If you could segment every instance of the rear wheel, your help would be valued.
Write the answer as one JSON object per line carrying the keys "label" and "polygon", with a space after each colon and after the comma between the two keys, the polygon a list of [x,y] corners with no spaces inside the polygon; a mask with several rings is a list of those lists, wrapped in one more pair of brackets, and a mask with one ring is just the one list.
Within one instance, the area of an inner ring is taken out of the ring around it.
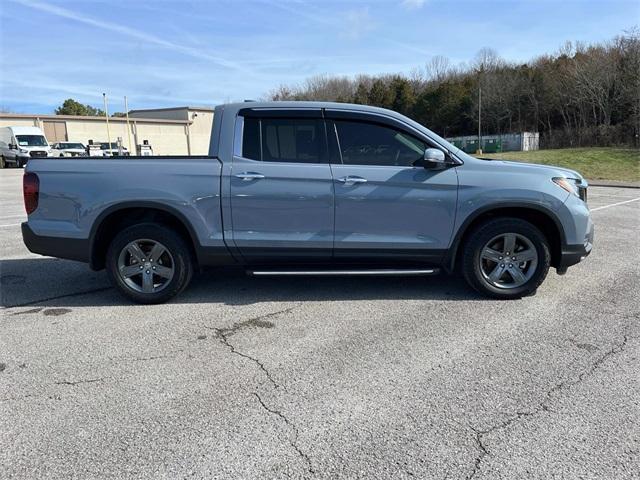
{"label": "rear wheel", "polygon": [[523,220],[515,218],[498,218],[486,222],[472,232],[464,247],[462,268],[466,280],[477,291],[499,299],[511,299],[533,294],[546,277],[550,263],[550,252],[547,239],[535,226]]}
{"label": "rear wheel", "polygon": [[113,239],[107,251],[106,266],[112,283],[126,296],[138,303],[151,304],[165,302],[185,289],[190,282],[193,272],[193,263],[190,249],[182,237],[167,227],[150,223],[136,225],[126,228]]}

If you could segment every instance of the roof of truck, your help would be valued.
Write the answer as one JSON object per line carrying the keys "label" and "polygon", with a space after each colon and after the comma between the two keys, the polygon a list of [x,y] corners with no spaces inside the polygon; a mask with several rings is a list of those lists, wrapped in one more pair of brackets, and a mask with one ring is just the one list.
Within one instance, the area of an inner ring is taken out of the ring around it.
{"label": "roof of truck", "polygon": [[228,110],[238,111],[245,108],[252,109],[324,109],[345,110],[377,114],[395,118],[395,119],[410,125],[414,128],[425,131],[430,135],[436,135],[423,125],[395,111],[383,108],[366,105],[345,103],[333,102],[303,101],[270,101],[266,102],[260,101],[249,101],[247,102],[226,104],[218,106]]}
{"label": "roof of truck", "polygon": [[400,114],[391,110],[373,106],[357,104],[334,102],[306,101],[249,101],[245,102],[240,102],[221,105],[226,108],[279,108],[285,108],[289,109],[294,108],[311,108],[309,109],[323,108],[349,110],[382,113],[395,116],[407,118]]}

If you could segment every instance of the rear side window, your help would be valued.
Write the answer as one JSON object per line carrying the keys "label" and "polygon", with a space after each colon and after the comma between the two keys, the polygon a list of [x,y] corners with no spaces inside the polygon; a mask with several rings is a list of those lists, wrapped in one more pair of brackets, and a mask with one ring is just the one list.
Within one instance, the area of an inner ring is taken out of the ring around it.
{"label": "rear side window", "polygon": [[293,119],[281,118],[264,118],[260,119],[248,117],[244,119],[242,156],[249,159],[273,162],[324,163],[324,126],[321,120],[317,119],[297,118]]}
{"label": "rear side window", "polygon": [[253,118],[245,118],[244,122],[242,150],[242,157],[254,160],[261,160],[260,143],[260,134],[259,130],[260,126],[259,119]]}
{"label": "rear side window", "polygon": [[412,166],[423,157],[426,146],[424,142],[405,132],[389,127],[377,124],[364,122],[336,120],[335,127],[343,163],[350,165],[401,166]]}

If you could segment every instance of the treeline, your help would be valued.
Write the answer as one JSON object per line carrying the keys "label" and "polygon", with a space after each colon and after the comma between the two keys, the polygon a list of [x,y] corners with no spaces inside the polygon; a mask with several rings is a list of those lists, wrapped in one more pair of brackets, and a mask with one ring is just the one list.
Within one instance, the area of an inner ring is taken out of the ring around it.
{"label": "treeline", "polygon": [[588,45],[567,42],[556,54],[541,56],[523,64],[507,62],[490,49],[482,49],[471,63],[455,66],[445,57],[435,57],[423,67],[416,69],[409,74],[348,77],[315,76],[298,86],[282,86],[268,94],[271,100],[323,100],[374,105],[399,111],[446,137],[477,134],[478,125],[478,97],[481,88],[482,134],[493,134],[526,131],[540,131],[542,148],[578,146],[639,145],[640,125],[640,32],[637,28],[605,43]]}

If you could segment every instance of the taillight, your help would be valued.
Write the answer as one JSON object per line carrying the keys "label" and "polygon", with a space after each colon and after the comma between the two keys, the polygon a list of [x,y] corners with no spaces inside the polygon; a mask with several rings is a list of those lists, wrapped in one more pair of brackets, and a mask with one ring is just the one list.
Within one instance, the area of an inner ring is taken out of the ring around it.
{"label": "taillight", "polygon": [[23,192],[25,208],[28,215],[32,213],[38,208],[39,194],[39,179],[36,173],[30,172],[25,172],[23,178]]}

